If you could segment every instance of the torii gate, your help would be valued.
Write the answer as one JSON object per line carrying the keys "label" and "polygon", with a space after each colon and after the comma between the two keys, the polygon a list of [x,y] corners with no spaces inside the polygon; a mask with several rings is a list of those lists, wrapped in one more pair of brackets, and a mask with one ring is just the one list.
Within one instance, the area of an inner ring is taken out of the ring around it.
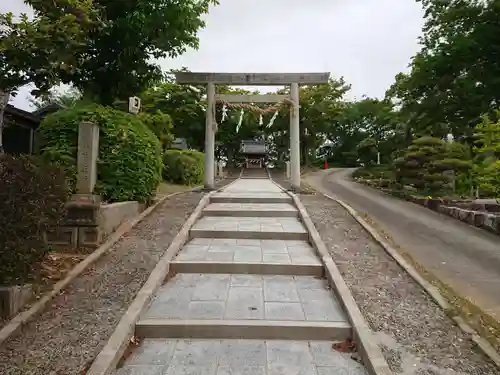
{"label": "torii gate", "polygon": [[[204,184],[206,189],[214,189],[214,164],[216,124],[215,117],[215,106],[216,100],[235,103],[276,103],[287,99],[291,101],[290,118],[290,148],[291,180],[292,188],[300,189],[300,150],[299,111],[299,84],[307,85],[328,84],[330,72],[318,73],[215,73],[193,72],[175,72],[176,82],[180,84],[196,85],[207,84],[207,105],[205,135],[205,161]],[[216,95],[215,84],[247,86],[274,86],[291,85],[290,95]]]}

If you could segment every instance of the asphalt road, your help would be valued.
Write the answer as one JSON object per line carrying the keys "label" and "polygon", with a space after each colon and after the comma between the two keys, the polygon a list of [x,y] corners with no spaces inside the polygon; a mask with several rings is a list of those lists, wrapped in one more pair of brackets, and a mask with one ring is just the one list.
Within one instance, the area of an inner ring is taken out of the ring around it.
{"label": "asphalt road", "polygon": [[305,177],[306,181],[319,191],[335,196],[349,204],[360,213],[366,213],[396,244],[429,270],[442,281],[451,286],[459,295],[467,297],[486,312],[500,320],[500,237],[412,203],[389,196],[369,187],[354,182],[349,179],[352,169],[333,169],[320,171]]}

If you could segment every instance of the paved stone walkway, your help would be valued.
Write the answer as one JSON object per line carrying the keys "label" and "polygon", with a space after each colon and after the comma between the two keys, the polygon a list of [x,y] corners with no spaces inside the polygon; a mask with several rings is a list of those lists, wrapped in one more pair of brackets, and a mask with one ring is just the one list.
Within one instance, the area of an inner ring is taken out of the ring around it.
{"label": "paved stone walkway", "polygon": [[318,375],[338,374],[366,375],[365,368],[345,354],[332,350],[332,343],[351,337],[352,329],[340,304],[323,278],[323,267],[308,241],[308,233],[298,218],[298,213],[290,197],[268,179],[244,179],[236,182],[212,197],[210,205],[205,208],[204,215],[192,228],[190,234],[191,239],[170,265],[175,276],[162,286],[136,325],[136,334],[144,340],[116,375]]}

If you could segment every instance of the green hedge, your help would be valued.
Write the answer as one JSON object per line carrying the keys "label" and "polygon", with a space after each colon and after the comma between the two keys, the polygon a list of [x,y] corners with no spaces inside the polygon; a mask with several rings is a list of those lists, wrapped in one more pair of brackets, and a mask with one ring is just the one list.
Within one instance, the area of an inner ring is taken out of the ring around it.
{"label": "green hedge", "polygon": [[152,197],[161,181],[161,173],[163,165],[160,141],[146,125],[135,116],[118,110],[93,104],[80,106],[56,112],[43,120],[39,129],[40,133],[40,149],[41,155],[52,161],[63,165],[70,170],[74,181],[77,150],[78,128],[79,123],[83,121],[92,121],[100,127],[98,166],[98,181],[96,187],[96,193],[100,194],[107,202],[114,202],[135,200],[143,202],[147,201]]}
{"label": "green hedge", "polygon": [[34,156],[21,156],[1,155],[0,160],[0,285],[20,285],[29,282],[48,250],[43,238],[43,233],[49,229],[56,227],[64,216],[65,211],[64,206],[70,192],[66,180],[66,174],[59,168],[49,164]]}
{"label": "green hedge", "polygon": [[164,163],[163,176],[164,180],[172,183],[186,185],[195,185],[200,183],[203,181],[204,159],[204,154],[200,152],[189,150],[167,150],[164,154]]}
{"label": "green hedge", "polygon": [[477,178],[479,185],[480,194],[485,197],[500,198],[500,161],[496,161],[481,169],[480,170]]}

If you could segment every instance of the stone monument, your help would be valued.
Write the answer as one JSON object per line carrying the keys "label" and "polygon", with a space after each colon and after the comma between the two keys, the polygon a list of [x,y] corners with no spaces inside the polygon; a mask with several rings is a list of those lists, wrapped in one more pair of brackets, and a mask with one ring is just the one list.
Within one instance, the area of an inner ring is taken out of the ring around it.
{"label": "stone monument", "polygon": [[46,238],[47,242],[54,245],[78,247],[97,247],[101,241],[101,232],[99,226],[99,221],[101,197],[94,192],[97,180],[97,161],[99,146],[99,126],[90,122],[83,122],[79,124],[78,137],[76,193],[67,204],[67,214],[62,226],[54,231],[46,234]]}

